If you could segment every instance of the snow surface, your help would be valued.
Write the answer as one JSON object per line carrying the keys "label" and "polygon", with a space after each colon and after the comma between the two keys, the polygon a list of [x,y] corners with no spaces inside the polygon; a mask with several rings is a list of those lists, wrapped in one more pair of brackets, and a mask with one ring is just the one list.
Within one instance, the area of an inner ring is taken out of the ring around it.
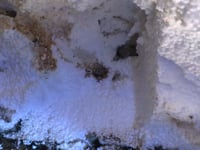
{"label": "snow surface", "polygon": [[[143,149],[157,144],[162,146],[190,150],[200,149],[200,67],[199,38],[200,34],[199,19],[200,3],[196,0],[170,0],[166,1],[152,0],[100,0],[96,1],[84,0],[40,0],[36,1],[28,0],[23,1],[10,0],[10,5],[1,0],[0,6],[17,8],[22,20],[33,18],[37,20],[40,25],[49,32],[53,41],[51,48],[54,57],[57,61],[57,67],[54,71],[40,72],[33,66],[34,51],[34,45],[29,36],[16,29],[11,28],[18,18],[11,20],[1,14],[0,19],[6,22],[1,24],[0,37],[0,104],[16,111],[12,118],[12,123],[0,122],[0,128],[9,128],[21,118],[23,119],[23,127],[21,132],[18,136],[28,140],[42,140],[48,138],[60,141],[81,138],[89,131],[94,131],[100,134],[113,134],[121,138],[128,143],[133,145],[142,144]],[[140,36],[137,47],[140,56],[114,62],[113,58],[117,47],[125,43],[135,32],[139,32]],[[98,82],[92,77],[86,78],[84,68],[79,64],[88,64],[93,63],[97,60],[109,68],[108,78]],[[113,82],[112,78],[116,71],[123,75],[119,81]],[[76,145],[77,149],[81,149],[82,145]]]}

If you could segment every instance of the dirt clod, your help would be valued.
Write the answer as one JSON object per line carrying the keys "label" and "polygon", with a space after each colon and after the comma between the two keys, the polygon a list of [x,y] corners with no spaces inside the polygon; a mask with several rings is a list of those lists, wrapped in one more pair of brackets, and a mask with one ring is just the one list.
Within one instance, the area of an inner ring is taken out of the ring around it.
{"label": "dirt clod", "polygon": [[56,69],[57,67],[57,62],[55,58],[53,56],[51,49],[51,47],[54,43],[51,37],[51,33],[48,32],[39,20],[35,19],[34,17],[27,14],[20,14],[14,21],[16,30],[20,31],[22,33],[28,37],[34,44],[34,48],[35,58],[33,59],[33,63],[39,71],[51,71]]}
{"label": "dirt clod", "polygon": [[36,50],[36,55],[35,62],[38,70],[41,71],[46,71],[53,70],[57,67],[56,58],[55,60],[52,56],[52,51],[48,50],[49,49],[39,47],[39,48],[34,49]]}
{"label": "dirt clod", "polygon": [[85,77],[90,77],[92,75],[98,82],[108,77],[109,69],[107,68],[101,63],[96,62],[96,63],[91,64],[86,66],[85,70],[86,74],[85,72]]}

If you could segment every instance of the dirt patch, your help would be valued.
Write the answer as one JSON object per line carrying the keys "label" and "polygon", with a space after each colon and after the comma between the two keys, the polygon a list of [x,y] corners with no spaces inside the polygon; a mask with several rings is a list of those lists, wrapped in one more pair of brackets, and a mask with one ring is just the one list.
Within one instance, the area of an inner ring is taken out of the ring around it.
{"label": "dirt patch", "polygon": [[85,63],[83,64],[77,63],[76,67],[79,68],[84,69],[85,71],[85,78],[91,77],[91,76],[95,78],[98,82],[108,77],[109,72],[109,68],[106,67],[102,64],[104,63],[100,63],[97,61],[93,63]]}
{"label": "dirt patch", "polygon": [[88,77],[93,76],[98,82],[108,77],[109,69],[102,64],[103,63],[96,62],[92,64],[90,64],[85,66],[85,77]]}
{"label": "dirt patch", "polygon": [[[55,39],[56,38],[65,38],[69,43],[71,32],[73,27],[73,23],[69,23],[67,20],[63,21],[63,20],[59,23],[54,20],[55,19],[49,18],[53,16],[35,16],[28,12],[21,12],[20,10],[14,11],[9,11],[3,10],[2,14],[4,15],[0,15],[0,24],[1,27],[0,32],[5,30],[3,29],[11,29],[16,30],[20,32],[24,35],[31,41],[33,42],[33,54],[34,52],[33,64],[36,68],[37,70],[46,72],[55,70],[57,67],[57,62],[53,55],[51,48],[55,43],[54,42],[52,38],[53,34]],[[23,0],[19,0],[21,1],[14,1],[13,3],[19,6],[23,4]],[[57,15],[56,13],[54,17],[58,16]],[[1,14],[1,7],[0,9],[0,14]]]}
{"label": "dirt patch", "polygon": [[13,19],[9,17],[5,16],[1,16],[0,14],[0,27],[1,27],[0,31],[3,31],[5,29],[11,29],[13,26],[13,20],[12,22]]}
{"label": "dirt patch", "polygon": [[42,25],[42,23],[40,22],[32,16],[31,16],[27,13],[23,13],[14,19],[15,24],[15,28],[19,31],[25,35],[32,41],[34,41],[36,39],[39,46],[45,47],[50,49],[52,44],[54,44],[54,43],[51,38],[51,34],[47,31],[45,29]]}
{"label": "dirt patch", "polygon": [[47,48],[40,47],[36,47],[35,49],[36,53],[35,62],[34,62],[36,66],[36,68],[40,71],[50,71],[55,70],[57,66],[56,61],[57,63],[56,59],[54,59],[52,55],[52,51],[47,49]]}
{"label": "dirt patch", "polygon": [[46,31],[44,27],[41,22],[40,22],[33,17],[32,17],[29,15],[24,13],[15,18],[14,20],[15,24],[15,27],[14,28],[19,31],[23,34],[27,36],[34,44],[34,48],[35,58],[33,59],[33,63],[39,71],[51,71],[56,69],[57,67],[56,59],[53,56],[51,49],[51,47],[54,43],[52,39],[52,36],[50,32]]}

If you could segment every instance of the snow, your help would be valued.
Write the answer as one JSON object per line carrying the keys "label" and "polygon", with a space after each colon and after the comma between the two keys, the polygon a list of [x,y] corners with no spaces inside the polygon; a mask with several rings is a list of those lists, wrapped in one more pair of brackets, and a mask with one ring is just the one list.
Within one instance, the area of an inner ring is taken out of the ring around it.
{"label": "snow", "polygon": [[[28,76],[30,72],[33,76],[32,85],[28,88],[23,96],[23,101],[15,101],[14,108],[17,112],[13,117],[14,122],[21,118],[25,118],[24,127],[21,136],[26,139],[35,140],[51,137],[58,140],[68,140],[73,137],[76,138],[80,135],[84,136],[88,131],[94,131],[102,133],[116,133],[122,136],[131,130],[134,122],[135,109],[134,106],[134,90],[133,71],[132,64],[133,60],[131,58],[127,60],[118,62],[113,62],[112,60],[115,54],[115,48],[127,40],[127,34],[132,26],[126,25],[126,21],[114,19],[110,16],[119,16],[121,15],[117,8],[111,6],[114,1],[112,1],[104,8],[105,12],[101,10],[95,10],[94,14],[87,12],[71,12],[76,15],[71,17],[73,28],[70,35],[70,42],[62,36],[54,35],[55,44],[52,48],[53,53],[57,61],[57,69],[54,71],[43,73],[38,72],[33,66],[27,66],[32,60],[20,58],[25,54],[18,54],[15,58],[24,60],[22,67],[31,71],[22,71],[23,75],[18,74],[24,82],[25,86],[30,84],[25,82],[27,77],[31,80]],[[92,63],[97,60],[110,69],[108,78],[98,82],[93,78],[85,78],[85,73],[84,69],[78,68],[76,64]],[[17,50],[22,50],[31,53],[32,46],[30,42],[26,42],[27,39],[17,37],[24,36],[16,31],[8,30],[8,33],[3,32],[5,36],[13,36],[12,42],[20,39],[20,43],[25,43],[31,48],[27,49],[22,49],[19,44],[11,47]],[[131,12],[135,10],[135,6],[128,0],[126,4],[119,1],[115,4],[119,5],[124,13],[121,17],[128,21],[132,22],[132,17]],[[117,26],[113,26],[113,30],[120,28],[123,31],[115,36],[110,36],[109,38],[103,37],[100,30],[106,31],[110,28],[109,23],[112,19],[113,23],[118,23]],[[112,77],[117,70],[122,74],[123,79],[116,82],[112,82]],[[99,27],[98,22],[98,18],[103,20],[105,29]],[[7,75],[8,80],[12,80],[13,71]],[[2,103],[8,107],[10,103],[5,102],[2,96]],[[33,8],[39,4],[33,3],[30,8]],[[10,49],[10,45],[6,45],[4,49]],[[25,4],[27,9],[30,1]],[[23,85],[19,83],[17,86],[22,87]],[[10,85],[6,85],[10,88],[13,89]],[[110,13],[105,11],[110,9]],[[8,99],[10,95],[6,95]],[[34,57],[32,53],[31,57]]]}
{"label": "snow", "polygon": [[[28,140],[41,140],[49,138],[59,141],[81,138],[89,131],[94,131],[100,134],[114,134],[130,144],[137,144],[142,141],[143,149],[156,145],[191,150],[199,149],[200,139],[200,100],[200,67],[199,38],[200,34],[198,17],[200,8],[198,0],[173,0],[169,1],[143,0],[101,0],[95,1],[79,0],[41,0],[35,1],[27,0],[20,4],[17,0],[6,3],[5,7],[15,5],[18,11],[19,17],[11,20],[1,15],[0,19],[5,21],[0,33],[0,104],[16,111],[10,123],[0,122],[0,128],[8,128],[22,118],[23,126],[19,136]],[[33,62],[35,57],[34,46],[30,35],[21,32],[17,29],[10,28],[20,19],[25,22],[34,18],[44,31],[48,31],[53,44],[49,46],[53,56],[57,61],[57,66],[55,70],[45,71],[38,71]],[[113,58],[117,47],[125,43],[136,31],[140,34],[137,47],[140,56],[114,62]],[[106,66],[109,71],[108,77],[98,82],[94,77],[85,77],[84,67],[97,61]],[[112,78],[116,72],[121,72],[121,79],[113,83]],[[83,144],[78,143],[73,149],[83,148]],[[0,1],[0,6],[4,7],[4,1]]]}

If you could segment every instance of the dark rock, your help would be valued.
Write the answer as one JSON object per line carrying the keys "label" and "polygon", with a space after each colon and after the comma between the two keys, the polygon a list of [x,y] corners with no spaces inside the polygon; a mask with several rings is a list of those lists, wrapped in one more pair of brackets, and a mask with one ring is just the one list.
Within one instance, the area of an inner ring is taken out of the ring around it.
{"label": "dark rock", "polygon": [[138,56],[138,53],[136,51],[136,45],[130,45],[132,46],[128,45],[122,45],[118,47],[117,50],[116,55],[113,60],[116,61],[120,59],[125,59],[131,56]]}
{"label": "dark rock", "polygon": [[17,16],[17,12],[14,10],[7,10],[5,11],[7,16],[15,18]]}
{"label": "dark rock", "polygon": [[86,137],[86,139],[91,147],[95,149],[102,146],[102,145],[99,140],[99,139],[95,133],[93,131],[92,133],[88,133],[85,137]]}
{"label": "dark rock", "polygon": [[137,52],[137,41],[139,34],[136,33],[136,34],[131,37],[129,41],[128,41],[123,45],[121,45],[118,47],[117,48],[115,56],[113,59],[115,61],[117,61],[121,59],[125,59],[129,57],[135,56],[139,56]]}
{"label": "dark rock", "polygon": [[7,138],[2,136],[0,136],[0,143],[2,148],[6,150],[16,149],[18,142],[18,140],[16,139]]}
{"label": "dark rock", "polygon": [[0,6],[0,14],[3,15],[8,16],[14,18],[17,16],[17,12],[14,10],[5,6],[6,7]]}
{"label": "dark rock", "polygon": [[154,149],[155,150],[164,150],[162,146],[160,144],[159,146],[155,146]]}

